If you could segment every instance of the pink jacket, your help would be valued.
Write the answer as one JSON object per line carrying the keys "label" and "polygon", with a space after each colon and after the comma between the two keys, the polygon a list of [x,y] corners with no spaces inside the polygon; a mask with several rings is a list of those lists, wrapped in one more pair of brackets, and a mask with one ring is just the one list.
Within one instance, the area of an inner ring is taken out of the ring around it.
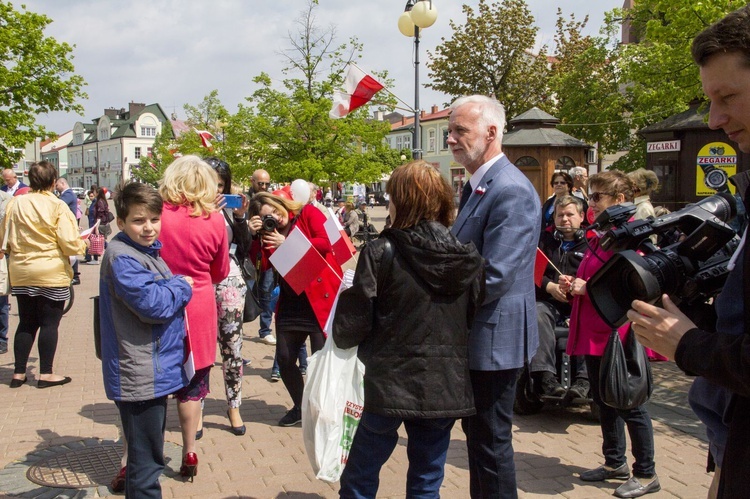
{"label": "pink jacket", "polygon": [[[599,356],[603,355],[612,328],[598,315],[588,295],[588,289],[587,294],[574,297],[570,319],[570,330],[566,350],[569,355],[590,355]],[[591,248],[587,250],[578,268],[577,277],[587,281],[615,254],[610,251],[604,251],[599,245],[599,237],[588,240]],[[622,341],[624,341],[630,323],[626,323],[618,329]]]}
{"label": "pink jacket", "polygon": [[173,273],[192,277],[194,281],[192,297],[187,307],[187,322],[194,358],[195,368],[200,369],[213,365],[216,356],[217,334],[217,313],[214,286],[226,278],[229,272],[229,254],[227,236],[223,215],[217,211],[208,217],[191,217],[189,207],[165,203],[162,215],[162,230],[159,238],[163,245],[161,255]]}

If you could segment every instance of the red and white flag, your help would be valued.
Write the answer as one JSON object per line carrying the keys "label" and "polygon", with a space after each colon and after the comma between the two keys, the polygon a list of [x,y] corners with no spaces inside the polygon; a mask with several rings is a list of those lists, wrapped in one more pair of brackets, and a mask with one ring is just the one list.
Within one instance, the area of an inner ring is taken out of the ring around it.
{"label": "red and white flag", "polygon": [[210,140],[216,138],[208,131],[195,129],[196,133],[199,135],[201,142],[202,146],[210,150],[212,147]]}
{"label": "red and white flag", "polygon": [[331,244],[334,256],[338,264],[342,266],[356,253],[356,249],[340,223],[336,215],[330,207],[328,210],[330,215],[324,225],[328,237]]}
{"label": "red and white flag", "polygon": [[333,100],[333,106],[328,115],[334,119],[343,117],[370,101],[374,95],[384,87],[381,83],[355,65],[350,64],[343,85],[343,89],[334,91]]}
{"label": "red and white flag", "polygon": [[328,263],[313,246],[300,229],[295,227],[284,241],[271,256],[269,260],[273,266],[298,295],[303,292],[309,283],[320,275],[323,270],[328,267]]}
{"label": "red and white flag", "polygon": [[543,279],[547,266],[550,262],[548,258],[541,249],[537,248],[534,269],[534,282],[537,287],[541,287]]}

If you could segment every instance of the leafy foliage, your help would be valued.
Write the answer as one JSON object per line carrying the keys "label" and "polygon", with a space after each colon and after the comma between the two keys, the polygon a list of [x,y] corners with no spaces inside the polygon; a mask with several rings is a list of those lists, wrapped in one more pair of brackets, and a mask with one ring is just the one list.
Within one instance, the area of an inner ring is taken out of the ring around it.
{"label": "leafy foliage", "polygon": [[[362,47],[354,37],[348,44],[335,45],[335,28],[330,27],[323,29],[316,25],[314,16],[315,2],[310,2],[297,21],[297,32],[288,34],[291,48],[282,54],[287,63],[284,73],[291,76],[283,80],[283,89],[275,88],[269,75],[262,73],[253,80],[259,87],[227,122],[226,155],[231,164],[249,178],[253,169],[263,166],[275,181],[289,181],[298,178],[316,182],[329,181],[373,181],[399,164],[394,155],[388,154],[383,140],[390,129],[389,123],[370,119],[367,105],[340,119],[331,119],[328,115],[332,105],[332,91],[343,83],[345,66],[359,57]],[[373,75],[386,85],[390,83],[385,72]],[[386,97],[385,105],[392,105],[392,100]]]}
{"label": "leafy foliage", "polygon": [[503,0],[490,3],[486,0],[480,0],[476,12],[469,5],[463,5],[463,11],[467,17],[465,25],[458,25],[452,19],[449,24],[454,32],[450,40],[442,38],[442,42],[430,56],[432,60],[428,65],[433,83],[428,86],[454,97],[471,94],[494,95],[506,108],[507,117],[511,118],[535,106],[549,111],[552,104],[549,100],[547,81],[549,74],[547,66],[546,47],[542,47],[537,54],[532,53],[538,28],[533,25],[534,20],[524,0]]}
{"label": "leafy foliage", "polygon": [[35,138],[50,135],[43,126],[36,124],[36,115],[53,111],[72,111],[82,113],[83,107],[76,101],[87,97],[81,88],[86,84],[81,76],[73,74],[72,47],[66,43],[60,43],[53,38],[44,36],[45,27],[53,21],[46,16],[27,11],[23,5],[21,11],[16,11],[11,3],[0,0],[0,104],[0,167],[10,167],[20,156],[12,148],[23,148],[27,142],[33,142]]}
{"label": "leafy foliage", "polygon": [[[645,165],[645,146],[635,131],[687,109],[692,101],[703,99],[698,70],[690,55],[690,46],[695,35],[709,25],[744,4],[735,0],[708,0],[686,3],[681,0],[639,0],[630,11],[616,9],[606,15],[604,26],[599,37],[584,39],[571,36],[576,24],[572,17],[567,24],[559,14],[557,39],[559,64],[555,66],[551,86],[559,98],[557,113],[564,123],[586,124],[570,128],[570,133],[590,142],[598,142],[605,153],[629,148],[628,153],[616,162],[614,167],[629,170]],[[623,20],[628,21],[640,43],[619,44],[617,39]]]}

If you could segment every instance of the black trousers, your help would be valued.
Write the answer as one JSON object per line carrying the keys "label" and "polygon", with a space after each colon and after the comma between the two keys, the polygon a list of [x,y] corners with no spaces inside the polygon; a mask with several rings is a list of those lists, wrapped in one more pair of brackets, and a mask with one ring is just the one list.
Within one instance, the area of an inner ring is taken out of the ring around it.
{"label": "black trousers", "polygon": [[19,322],[15,335],[14,346],[14,355],[15,361],[14,374],[22,374],[26,372],[28,359],[38,331],[39,333],[38,347],[40,363],[39,374],[52,374],[54,358],[58,341],[58,328],[63,312],[64,302],[51,300],[42,296],[17,295]]}
{"label": "black trousers", "polygon": [[276,352],[281,378],[291,397],[295,407],[301,407],[304,385],[304,381],[296,361],[301,347],[309,335],[311,344],[311,354],[313,354],[322,348],[325,342],[322,332],[311,333],[281,329],[277,328],[277,341]]}
{"label": "black trousers", "polygon": [[467,442],[470,473],[470,493],[472,498],[517,498],[517,494],[512,437],[513,404],[515,397],[517,379],[520,368],[498,371],[470,371],[477,414],[462,420],[462,427],[467,437]]}

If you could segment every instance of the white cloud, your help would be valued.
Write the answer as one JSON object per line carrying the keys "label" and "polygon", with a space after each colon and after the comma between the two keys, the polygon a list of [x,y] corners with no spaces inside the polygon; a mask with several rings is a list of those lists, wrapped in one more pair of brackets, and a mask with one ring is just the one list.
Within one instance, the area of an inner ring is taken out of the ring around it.
{"label": "white cloud", "polygon": [[[83,102],[85,113],[82,118],[74,114],[56,113],[40,117],[39,121],[58,133],[67,130],[78,120],[86,122],[101,115],[106,107],[127,107],[128,102],[160,103],[167,113],[174,111],[181,117],[184,103],[196,105],[213,89],[218,89],[221,101],[231,112],[253,92],[252,78],[265,71],[278,83],[282,80],[283,57],[278,53],[288,47],[287,34],[298,30],[294,22],[307,4],[302,0],[214,0],[210,2],[179,0],[133,0],[126,2],[84,0],[23,0],[29,10],[45,14],[53,20],[46,33],[59,41],[75,44],[74,59],[76,71],[86,79],[89,99]],[[393,92],[406,102],[414,103],[413,42],[399,33],[396,22],[405,5],[405,0],[354,1],[350,0],[321,0],[315,15],[321,28],[335,25],[338,43],[344,43],[355,36],[365,45],[361,65],[367,69],[388,70],[395,83]],[[606,11],[621,6],[621,0],[527,0],[539,28],[538,44],[551,44],[554,33],[557,7],[563,8],[565,16],[573,12],[579,20],[590,14],[589,32],[596,33]],[[449,19],[463,24],[462,2],[477,6],[477,0],[435,0],[439,14],[436,24],[423,32],[420,45],[420,100],[422,108],[427,109],[433,104],[442,105],[449,98],[422,86],[427,82],[427,50],[433,50],[442,37],[450,38]]]}

